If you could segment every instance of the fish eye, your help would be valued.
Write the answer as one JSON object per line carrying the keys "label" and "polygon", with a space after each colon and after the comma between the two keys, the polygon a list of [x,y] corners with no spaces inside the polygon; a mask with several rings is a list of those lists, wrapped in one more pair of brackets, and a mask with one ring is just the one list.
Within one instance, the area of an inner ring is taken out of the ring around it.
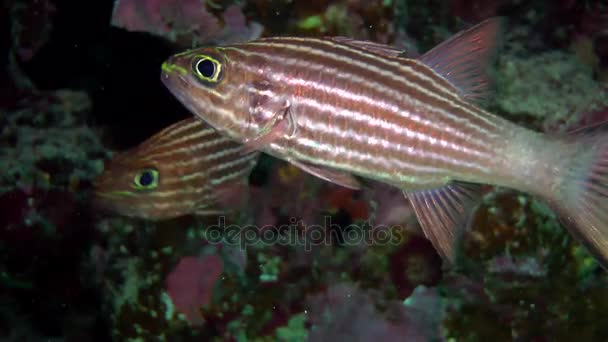
{"label": "fish eye", "polygon": [[207,59],[202,59],[197,62],[196,66],[198,73],[202,76],[208,78],[212,78],[214,74],[215,76],[216,70],[215,64],[211,61],[212,60]]}
{"label": "fish eye", "polygon": [[201,81],[206,84],[211,84],[218,83],[221,79],[223,68],[222,63],[217,59],[207,55],[196,55],[192,65],[193,72],[197,77]]}
{"label": "fish eye", "polygon": [[150,190],[155,189],[158,185],[159,173],[156,169],[150,168],[149,169],[145,169],[136,174],[133,181],[134,187],[141,190]]}

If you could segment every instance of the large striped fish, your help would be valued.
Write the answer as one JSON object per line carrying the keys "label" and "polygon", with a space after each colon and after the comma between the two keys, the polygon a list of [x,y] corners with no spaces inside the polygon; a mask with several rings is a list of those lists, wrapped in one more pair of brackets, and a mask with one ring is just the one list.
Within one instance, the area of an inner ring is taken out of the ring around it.
{"label": "large striped fish", "polygon": [[190,214],[207,215],[226,213],[230,209],[223,206],[223,197],[247,184],[248,176],[256,163],[259,153],[245,153],[245,147],[222,135],[199,119],[193,117],[176,123],[164,129],[133,149],[117,154],[105,165],[103,173],[95,181],[96,204],[101,208],[127,216],[139,217],[151,220],[162,220]]}
{"label": "large striped fish", "polygon": [[267,38],[223,47],[207,47],[175,54],[162,65],[162,80],[171,92],[194,113],[225,134],[246,144],[252,149],[258,149],[285,160],[321,178],[352,188],[359,188],[358,176],[383,182],[401,188],[411,202],[424,232],[444,258],[452,262],[456,253],[455,243],[467,225],[481,192],[482,183],[512,188],[542,197],[561,213],[571,232],[606,266],[608,257],[608,135],[601,133],[582,133],[567,137],[548,136],[521,127],[486,111],[473,102],[485,96],[488,85],[485,71],[500,30],[500,19],[489,19],[452,37],[417,59],[408,58],[405,53],[386,45],[343,38],[308,38],[286,37]]}

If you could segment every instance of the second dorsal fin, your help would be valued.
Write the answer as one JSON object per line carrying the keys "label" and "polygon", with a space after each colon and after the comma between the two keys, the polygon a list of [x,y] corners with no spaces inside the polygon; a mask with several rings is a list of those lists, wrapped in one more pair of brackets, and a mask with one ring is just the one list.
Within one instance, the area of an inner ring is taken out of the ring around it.
{"label": "second dorsal fin", "polygon": [[474,100],[486,99],[489,88],[489,80],[487,72],[488,65],[496,50],[502,25],[502,18],[490,18],[466,30],[460,32],[435,47],[418,59],[451,82],[460,92],[463,97]]}

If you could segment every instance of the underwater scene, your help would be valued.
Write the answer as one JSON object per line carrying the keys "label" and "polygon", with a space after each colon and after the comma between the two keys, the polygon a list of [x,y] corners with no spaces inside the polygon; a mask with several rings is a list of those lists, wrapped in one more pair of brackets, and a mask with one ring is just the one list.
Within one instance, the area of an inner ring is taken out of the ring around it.
{"label": "underwater scene", "polygon": [[0,87],[0,341],[608,341],[608,81],[608,3],[596,0],[211,0],[1,0],[3,74]]}

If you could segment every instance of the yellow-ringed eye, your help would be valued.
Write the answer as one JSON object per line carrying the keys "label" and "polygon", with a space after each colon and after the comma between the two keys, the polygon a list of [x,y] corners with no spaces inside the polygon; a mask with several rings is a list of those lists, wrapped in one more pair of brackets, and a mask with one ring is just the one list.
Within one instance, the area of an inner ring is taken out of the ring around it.
{"label": "yellow-ringed eye", "polygon": [[204,55],[197,55],[194,60],[192,65],[193,71],[197,78],[204,83],[209,84],[213,84],[218,83],[221,79],[222,75],[223,67],[222,63],[217,59],[210,56]]}
{"label": "yellow-ringed eye", "polygon": [[143,170],[136,174],[133,181],[133,185],[136,189],[143,190],[150,190],[155,189],[158,185],[159,177],[159,173],[156,169],[152,168],[148,168]]}

